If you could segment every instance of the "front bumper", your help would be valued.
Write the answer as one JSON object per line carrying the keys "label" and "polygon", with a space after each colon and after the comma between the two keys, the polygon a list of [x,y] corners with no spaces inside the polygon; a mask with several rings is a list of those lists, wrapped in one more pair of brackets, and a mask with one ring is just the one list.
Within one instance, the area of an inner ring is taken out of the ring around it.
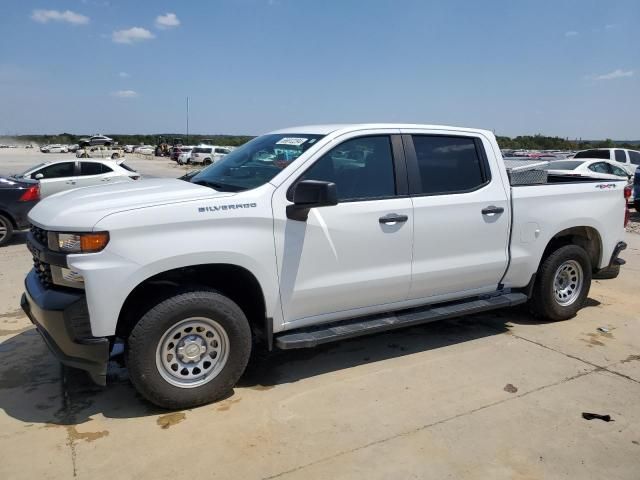
{"label": "front bumper", "polygon": [[25,290],[21,300],[21,307],[35,326],[49,348],[62,364],[87,371],[94,382],[100,385],[106,385],[106,375],[110,349],[109,339],[91,337],[89,318],[84,292],[72,292],[65,290],[44,289],[36,273],[32,268],[25,281]]}

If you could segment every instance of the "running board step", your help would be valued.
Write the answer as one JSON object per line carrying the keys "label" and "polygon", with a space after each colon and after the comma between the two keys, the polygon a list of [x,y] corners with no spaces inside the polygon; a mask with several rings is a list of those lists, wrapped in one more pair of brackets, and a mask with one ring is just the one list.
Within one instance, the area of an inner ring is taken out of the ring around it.
{"label": "running board step", "polygon": [[297,330],[290,333],[283,333],[275,338],[275,345],[281,349],[293,349],[313,347],[322,344],[395,329],[461,316],[522,304],[527,301],[527,296],[523,293],[509,293],[487,298],[469,300],[437,306],[406,310],[398,312],[358,318],[306,329]]}

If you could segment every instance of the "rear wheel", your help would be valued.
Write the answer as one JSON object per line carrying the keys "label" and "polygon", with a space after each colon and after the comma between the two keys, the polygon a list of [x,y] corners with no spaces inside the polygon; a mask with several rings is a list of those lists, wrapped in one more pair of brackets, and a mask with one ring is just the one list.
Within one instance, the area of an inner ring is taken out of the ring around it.
{"label": "rear wheel", "polygon": [[160,407],[174,409],[188,408],[218,400],[230,392],[244,371],[251,353],[252,337],[248,322],[242,310],[230,299],[212,290],[203,289],[184,292],[161,302],[146,313],[134,327],[128,339],[126,360],[133,386],[147,399]]}
{"label": "rear wheel", "polygon": [[204,165],[210,165],[212,162],[213,161],[209,158],[205,158],[207,159],[204,159]]}
{"label": "rear wheel", "polygon": [[568,245],[559,248],[544,259],[538,271],[532,297],[529,303],[533,315],[550,320],[563,320],[573,317],[583,305],[589,292],[592,276],[590,259],[584,249],[575,245]]}
{"label": "rear wheel", "polygon": [[13,235],[13,225],[11,221],[6,217],[4,215],[0,215],[0,246],[4,246],[9,242]]}

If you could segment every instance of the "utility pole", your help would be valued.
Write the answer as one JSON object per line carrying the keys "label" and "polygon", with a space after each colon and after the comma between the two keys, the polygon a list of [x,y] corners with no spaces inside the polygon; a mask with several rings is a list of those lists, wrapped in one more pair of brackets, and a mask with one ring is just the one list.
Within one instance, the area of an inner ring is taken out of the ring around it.
{"label": "utility pole", "polygon": [[187,95],[186,100],[186,140],[185,144],[189,146],[189,98]]}

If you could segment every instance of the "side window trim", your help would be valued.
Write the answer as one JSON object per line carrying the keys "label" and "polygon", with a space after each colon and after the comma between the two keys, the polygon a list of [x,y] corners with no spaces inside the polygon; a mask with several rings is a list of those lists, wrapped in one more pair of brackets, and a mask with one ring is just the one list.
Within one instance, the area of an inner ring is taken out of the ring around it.
{"label": "side window trim", "polygon": [[348,203],[391,199],[408,196],[408,178],[405,153],[399,134],[385,133],[376,133],[374,134],[366,134],[347,138],[332,147],[303,169],[296,177],[287,190],[286,197],[287,201],[292,201],[294,188],[301,179],[312,168],[327,155],[344,143],[357,139],[369,137],[388,137],[390,141],[392,159],[394,176],[394,181],[396,193],[392,196],[377,197],[369,198],[359,198],[343,200],[339,200],[339,203]]}
{"label": "side window trim", "polygon": [[[491,182],[492,177],[487,155],[481,139],[476,136],[449,134],[427,133],[414,133],[412,134],[403,134],[402,136],[409,179],[409,195],[413,197],[439,196],[444,195],[471,193],[485,187]],[[473,141],[479,160],[482,178],[483,182],[475,187],[470,189],[463,190],[432,193],[422,193],[422,183],[417,156],[412,136],[447,137],[469,139]]]}

